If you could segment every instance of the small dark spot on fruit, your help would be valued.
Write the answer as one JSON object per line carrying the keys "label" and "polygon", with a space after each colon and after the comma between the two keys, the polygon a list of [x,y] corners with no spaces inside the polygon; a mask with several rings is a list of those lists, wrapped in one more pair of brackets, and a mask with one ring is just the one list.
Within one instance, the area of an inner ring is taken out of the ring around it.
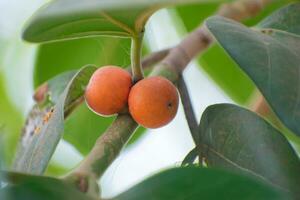
{"label": "small dark spot on fruit", "polygon": [[170,101],[167,106],[169,107],[167,108],[172,108],[172,103]]}

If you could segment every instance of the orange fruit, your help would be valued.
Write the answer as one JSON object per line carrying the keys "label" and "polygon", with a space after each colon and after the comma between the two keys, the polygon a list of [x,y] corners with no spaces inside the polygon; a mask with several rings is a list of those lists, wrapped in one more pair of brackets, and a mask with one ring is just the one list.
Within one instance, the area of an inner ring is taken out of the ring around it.
{"label": "orange fruit", "polygon": [[168,79],[161,77],[157,76],[155,77],[150,77],[142,80],[138,82],[132,87],[130,92],[128,101],[129,109],[130,113],[136,122],[143,126],[147,128],[158,128],[163,126],[169,123],[176,115],[178,108],[179,96],[176,88]]}
{"label": "orange fruit", "polygon": [[130,73],[123,69],[119,67],[115,66],[105,66],[96,70],[91,77],[85,92],[85,98],[86,102],[90,109],[100,115],[107,116],[116,114],[123,110],[127,104],[129,92],[132,85],[132,81]]}

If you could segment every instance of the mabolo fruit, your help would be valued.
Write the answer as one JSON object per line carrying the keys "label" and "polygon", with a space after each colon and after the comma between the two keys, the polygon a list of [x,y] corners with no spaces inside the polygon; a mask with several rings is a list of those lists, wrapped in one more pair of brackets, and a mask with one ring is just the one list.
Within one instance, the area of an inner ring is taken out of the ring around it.
{"label": "mabolo fruit", "polygon": [[179,96],[176,88],[168,79],[161,77],[157,76],[144,79],[136,83],[131,89],[128,100],[129,110],[132,116],[136,122],[143,126],[147,128],[158,128],[163,126],[169,123],[176,115],[178,108]]}
{"label": "mabolo fruit", "polygon": [[123,69],[119,67],[115,66],[105,66],[96,70],[93,74],[86,89],[85,94],[85,99],[89,107],[95,112],[100,115],[107,116],[116,114],[122,111],[125,107],[127,105],[129,92],[132,85],[132,81],[130,73]]}

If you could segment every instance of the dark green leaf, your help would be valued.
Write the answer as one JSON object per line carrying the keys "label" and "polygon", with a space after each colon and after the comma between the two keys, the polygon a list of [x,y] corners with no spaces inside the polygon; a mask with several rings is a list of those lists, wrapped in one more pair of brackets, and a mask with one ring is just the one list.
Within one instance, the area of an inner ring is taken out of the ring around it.
{"label": "dark green leaf", "polygon": [[[209,0],[167,0],[153,1],[143,0],[139,1],[127,0],[112,1],[108,0],[96,1],[89,0],[85,1],[76,0],[55,0],[57,1],[52,1],[44,6],[35,14],[27,25],[24,31],[23,36],[24,39],[31,42],[41,42],[65,39],[71,39],[90,36],[105,35],[128,37],[137,37],[144,29],[145,24],[150,16],[156,11],[164,6],[182,3],[197,2],[206,2]],[[215,0],[218,1],[227,1],[225,0]]]}
{"label": "dark green leaf", "polygon": [[244,200],[276,200],[280,199],[285,200],[290,198],[284,196],[270,186],[247,177],[237,175],[227,172],[213,169],[209,169],[192,167],[187,167],[185,168],[177,168],[165,171],[151,177],[130,189],[124,193],[113,199],[118,200],[139,200],[143,199],[148,200],[184,200],[182,199],[195,200],[203,199],[212,200],[231,200],[235,199]]}
{"label": "dark green leaf", "polygon": [[251,81],[223,50],[218,44],[215,44],[205,52],[202,55],[198,60],[202,69],[204,69],[209,75],[220,87],[223,90],[236,102],[242,104],[248,104],[249,100],[253,94],[255,87]]}
{"label": "dark green leaf", "polygon": [[274,29],[268,31],[264,34],[258,31],[252,30],[234,21],[219,17],[213,17],[207,20],[207,26],[224,48],[229,54],[255,83],[280,119],[285,125],[297,134],[300,135],[300,126],[299,122],[300,118],[300,92],[299,88],[300,72],[300,37],[283,31],[278,31]]}
{"label": "dark green leaf", "polygon": [[252,175],[263,178],[273,184],[290,191],[299,195],[300,177],[300,162],[298,157],[289,143],[282,134],[263,119],[254,113],[237,106],[229,104],[221,104],[208,107],[203,114],[200,125],[201,140],[203,144],[203,151],[209,166],[219,167]]}
{"label": "dark green leaf", "polygon": [[198,155],[198,150],[199,149],[195,148],[193,149],[187,154],[182,162],[181,166],[192,165],[196,159]]}
{"label": "dark green leaf", "polygon": [[300,35],[300,3],[293,3],[275,12],[260,23],[258,25],[259,28],[268,28],[286,31],[289,32]]}
{"label": "dark green leaf", "polygon": [[36,174],[42,174],[45,170],[54,151],[58,143],[62,136],[64,129],[64,113],[68,111],[79,98],[83,95],[85,87],[87,84],[91,75],[97,68],[94,66],[86,66],[79,71],[69,83],[67,87],[61,95],[58,101],[55,106],[41,112],[38,111],[38,117],[33,117],[34,121],[38,120],[38,126],[32,126],[32,124],[27,124],[26,131],[23,135],[19,145],[19,150],[15,162],[14,166],[14,170]]}
{"label": "dark green leaf", "polygon": [[36,176],[22,174],[9,172],[5,173],[1,172],[0,176],[2,175],[2,182],[12,183],[0,190],[0,199],[11,200],[66,200],[70,199],[75,200],[91,200],[91,199],[71,186],[57,179],[52,178],[48,177]]}

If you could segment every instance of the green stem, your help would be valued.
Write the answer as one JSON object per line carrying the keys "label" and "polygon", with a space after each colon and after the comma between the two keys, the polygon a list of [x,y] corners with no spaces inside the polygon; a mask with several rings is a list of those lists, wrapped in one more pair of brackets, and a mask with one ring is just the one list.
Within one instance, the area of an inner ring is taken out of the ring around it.
{"label": "green stem", "polygon": [[141,62],[142,48],[143,34],[142,32],[139,36],[135,37],[132,38],[131,53],[131,64],[133,76],[133,79],[134,83],[139,81],[140,80],[144,78],[143,71]]}

